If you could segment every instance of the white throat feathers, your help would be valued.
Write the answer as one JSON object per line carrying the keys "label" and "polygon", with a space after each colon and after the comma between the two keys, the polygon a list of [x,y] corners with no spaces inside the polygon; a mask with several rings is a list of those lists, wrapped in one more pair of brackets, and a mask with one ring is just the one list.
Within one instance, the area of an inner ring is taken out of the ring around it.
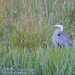
{"label": "white throat feathers", "polygon": [[63,31],[63,26],[61,25],[55,25],[55,26],[60,28],[61,31]]}

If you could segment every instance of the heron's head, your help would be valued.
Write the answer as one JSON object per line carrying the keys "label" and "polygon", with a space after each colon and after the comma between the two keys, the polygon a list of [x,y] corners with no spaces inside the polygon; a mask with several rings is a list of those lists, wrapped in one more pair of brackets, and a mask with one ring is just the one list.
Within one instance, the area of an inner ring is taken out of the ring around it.
{"label": "heron's head", "polygon": [[58,23],[54,24],[49,25],[51,26],[55,26],[61,28],[59,29],[63,31],[63,27],[62,24]]}

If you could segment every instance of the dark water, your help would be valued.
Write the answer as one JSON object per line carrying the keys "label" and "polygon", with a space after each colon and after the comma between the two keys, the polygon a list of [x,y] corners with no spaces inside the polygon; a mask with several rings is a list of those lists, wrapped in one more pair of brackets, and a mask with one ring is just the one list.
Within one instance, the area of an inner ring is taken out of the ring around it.
{"label": "dark water", "polygon": [[23,67],[22,69],[20,68],[16,70],[14,69],[9,68],[5,68],[1,70],[0,71],[0,75],[35,75],[35,72],[33,72],[33,69],[29,70],[27,69],[24,73],[24,71]]}

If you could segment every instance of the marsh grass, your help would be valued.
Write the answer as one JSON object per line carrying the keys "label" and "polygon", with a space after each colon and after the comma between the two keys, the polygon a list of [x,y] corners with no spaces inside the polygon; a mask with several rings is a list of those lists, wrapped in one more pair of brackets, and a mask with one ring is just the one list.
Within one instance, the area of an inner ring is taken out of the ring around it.
{"label": "marsh grass", "polygon": [[[75,73],[75,58],[74,60],[75,54],[75,33],[75,13],[74,15],[75,7],[75,0],[68,0],[64,1],[58,0],[1,0],[0,3],[0,72],[1,74],[4,73],[18,74],[39,75],[74,75]],[[52,43],[52,35],[55,29],[56,28],[50,27],[49,28],[49,24],[55,23],[59,22],[63,24],[64,26],[64,32],[70,36],[73,41],[74,45],[72,49],[70,50],[66,47],[61,49],[53,46]]]}
{"label": "marsh grass", "polygon": [[[75,54],[74,56],[75,49],[71,50],[68,50],[68,48],[59,49],[57,48],[53,48],[53,51],[52,48],[48,49],[49,48],[43,49],[40,45],[37,49],[36,47],[36,50],[32,50],[31,52],[28,50],[24,49],[20,49],[14,48],[16,49],[12,49],[9,47],[10,52],[9,50],[9,52],[1,51],[5,54],[2,54],[0,51],[1,58],[0,67],[1,71],[6,72],[10,72],[8,71],[12,72],[16,72],[15,73],[19,71],[20,72],[25,72],[27,74],[32,74],[32,72],[34,75],[39,73],[39,74],[43,73],[45,75],[50,74],[54,74],[56,75],[61,74],[65,75],[63,74],[69,74],[67,75],[71,74],[70,75],[74,73],[75,68],[74,64],[75,66],[75,59],[74,61]],[[7,68],[6,67],[11,69],[7,70],[2,70],[2,68],[5,69],[3,68]],[[33,73],[32,70],[32,68],[33,69]],[[1,45],[0,47],[1,49]],[[19,69],[20,67],[20,71]]]}

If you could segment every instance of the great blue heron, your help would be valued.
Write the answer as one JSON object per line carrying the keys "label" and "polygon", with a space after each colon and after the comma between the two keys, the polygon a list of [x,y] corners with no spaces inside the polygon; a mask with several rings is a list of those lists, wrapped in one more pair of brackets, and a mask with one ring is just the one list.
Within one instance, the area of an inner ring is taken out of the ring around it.
{"label": "great blue heron", "polygon": [[54,44],[55,45],[59,45],[60,47],[64,46],[65,48],[65,46],[72,47],[73,46],[73,42],[72,41],[69,37],[68,35],[63,32],[63,28],[62,24],[58,23],[54,24],[51,25],[54,26],[59,27],[59,29],[55,30],[55,32],[53,34],[52,40]]}

